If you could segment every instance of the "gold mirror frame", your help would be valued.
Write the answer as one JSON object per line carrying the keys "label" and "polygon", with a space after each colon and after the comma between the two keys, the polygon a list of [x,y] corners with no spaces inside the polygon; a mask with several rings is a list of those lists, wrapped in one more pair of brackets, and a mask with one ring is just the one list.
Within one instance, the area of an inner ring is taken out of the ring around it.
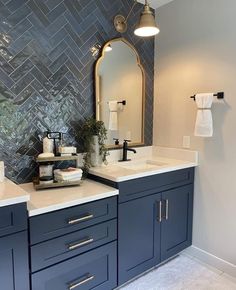
{"label": "gold mirror frame", "polygon": [[[115,42],[122,41],[131,48],[134,52],[136,56],[137,61],[137,65],[140,67],[142,74],[142,119],[141,138],[141,142],[137,143],[130,142],[130,146],[142,146],[145,144],[144,141],[145,118],[145,109],[146,89],[145,81],[146,83],[145,72],[144,67],[142,66],[140,58],[138,53],[135,47],[129,42],[124,38],[116,38],[107,42],[103,47],[101,55],[96,62],[95,67],[95,93],[96,97],[95,99],[96,105],[95,103],[96,109],[96,120],[100,120],[100,105],[101,101],[100,90],[100,78],[98,74],[98,71],[100,63],[102,62],[105,57],[105,48]],[[122,147],[121,143],[120,145],[107,145],[107,148],[111,149],[115,149],[120,148]],[[124,140],[120,140],[121,142]]]}

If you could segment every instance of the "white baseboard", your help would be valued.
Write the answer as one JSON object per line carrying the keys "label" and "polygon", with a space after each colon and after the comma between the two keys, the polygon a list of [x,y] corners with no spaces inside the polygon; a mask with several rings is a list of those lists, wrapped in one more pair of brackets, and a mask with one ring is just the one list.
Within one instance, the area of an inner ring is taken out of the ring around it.
{"label": "white baseboard", "polygon": [[209,253],[197,247],[193,246],[192,246],[190,247],[183,252],[186,253],[186,254],[196,258],[205,263],[229,275],[235,278],[236,278],[236,265],[233,264],[228,262]]}

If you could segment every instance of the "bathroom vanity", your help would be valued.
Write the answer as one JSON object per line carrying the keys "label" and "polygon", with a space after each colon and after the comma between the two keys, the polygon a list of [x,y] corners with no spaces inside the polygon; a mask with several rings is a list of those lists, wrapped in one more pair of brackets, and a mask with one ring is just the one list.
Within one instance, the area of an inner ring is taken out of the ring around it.
{"label": "bathroom vanity", "polygon": [[[192,244],[193,197],[194,167],[189,163],[189,167],[168,172],[167,168],[171,169],[171,164],[158,161],[159,160],[141,160],[123,164],[117,163],[102,171],[97,169],[92,169],[92,178],[99,181],[119,189],[118,204],[118,285],[121,285],[151,268],[174,256]],[[140,177],[141,172],[146,176]]]}
{"label": "bathroom vanity", "polygon": [[0,233],[1,258],[0,265],[0,277],[4,284],[6,290],[18,289],[49,290],[95,289],[102,290],[109,290],[114,289],[177,254],[187,247],[191,245],[192,229],[194,167],[198,164],[193,161],[162,158],[153,158],[148,159],[140,159],[129,162],[121,163],[114,162],[105,167],[93,168],[90,177],[97,180],[85,180],[81,186],[62,189],[55,189],[36,192],[32,184],[15,185],[10,191],[19,189],[24,195],[24,199],[12,200],[11,204],[2,201],[0,209],[1,224]]}

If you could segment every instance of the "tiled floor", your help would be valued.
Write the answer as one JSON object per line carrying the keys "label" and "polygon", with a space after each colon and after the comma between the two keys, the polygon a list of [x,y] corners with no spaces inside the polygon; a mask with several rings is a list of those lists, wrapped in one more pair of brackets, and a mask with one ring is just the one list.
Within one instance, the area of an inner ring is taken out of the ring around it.
{"label": "tiled floor", "polygon": [[203,264],[196,260],[186,256],[181,255],[173,260],[162,266],[150,272],[145,275],[121,288],[119,290],[236,290],[236,280],[225,275],[221,272],[215,269],[213,269]]}

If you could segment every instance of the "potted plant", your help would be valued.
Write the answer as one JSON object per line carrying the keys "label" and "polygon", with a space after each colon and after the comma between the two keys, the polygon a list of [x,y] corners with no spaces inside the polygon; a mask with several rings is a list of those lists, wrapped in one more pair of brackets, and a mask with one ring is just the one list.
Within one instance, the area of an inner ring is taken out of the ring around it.
{"label": "potted plant", "polygon": [[83,144],[83,148],[85,153],[83,158],[84,160],[84,166],[83,164],[85,175],[88,173],[90,167],[95,166],[99,166],[103,163],[107,164],[107,162],[106,158],[108,154],[108,150],[105,144],[105,142],[107,138],[107,129],[106,129],[103,121],[98,121],[94,118],[93,117],[86,119],[84,123],[83,123],[79,133]]}

